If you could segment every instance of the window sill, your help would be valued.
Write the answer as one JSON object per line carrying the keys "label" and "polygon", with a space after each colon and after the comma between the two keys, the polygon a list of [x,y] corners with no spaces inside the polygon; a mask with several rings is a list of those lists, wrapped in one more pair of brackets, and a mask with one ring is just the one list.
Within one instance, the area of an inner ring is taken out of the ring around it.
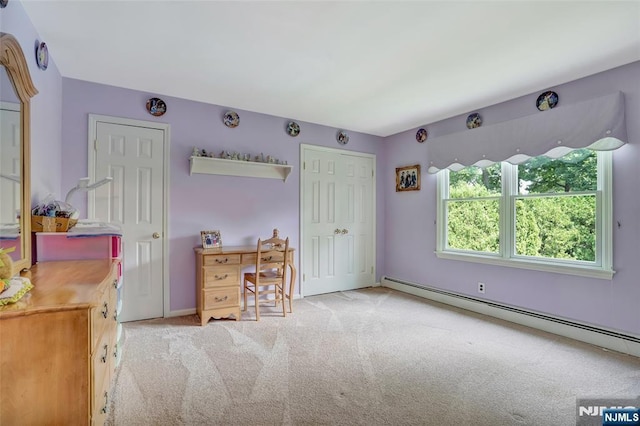
{"label": "window sill", "polygon": [[506,259],[487,255],[460,253],[462,252],[452,252],[436,251],[436,257],[443,259],[465,261],[497,266],[510,267],[539,271],[556,273],[579,276],[598,279],[612,280],[615,271],[611,270],[607,270],[593,266],[589,266],[569,265],[524,259]]}

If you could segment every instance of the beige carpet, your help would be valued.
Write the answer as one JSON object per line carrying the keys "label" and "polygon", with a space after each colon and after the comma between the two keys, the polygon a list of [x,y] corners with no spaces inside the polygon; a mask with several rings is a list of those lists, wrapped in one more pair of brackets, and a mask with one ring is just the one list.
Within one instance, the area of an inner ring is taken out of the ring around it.
{"label": "beige carpet", "polygon": [[261,322],[255,322],[252,310],[243,314],[243,321],[213,321],[201,328],[196,316],[125,323],[124,328],[126,341],[107,424],[112,425],[520,425],[576,425],[576,398],[601,397],[634,398],[640,395],[640,359],[436,303],[384,288],[368,289],[310,297],[294,301],[294,314],[284,319],[268,307],[261,309]]}

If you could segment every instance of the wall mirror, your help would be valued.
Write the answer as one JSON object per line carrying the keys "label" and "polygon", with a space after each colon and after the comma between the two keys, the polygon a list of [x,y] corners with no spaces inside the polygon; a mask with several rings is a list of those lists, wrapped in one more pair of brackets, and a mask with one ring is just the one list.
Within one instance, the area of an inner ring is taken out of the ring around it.
{"label": "wall mirror", "polygon": [[13,273],[17,274],[21,270],[31,268],[31,257],[30,206],[31,202],[30,187],[30,99],[38,93],[31,78],[23,51],[17,41],[12,35],[0,32],[0,207],[0,247],[8,252],[14,261]]}

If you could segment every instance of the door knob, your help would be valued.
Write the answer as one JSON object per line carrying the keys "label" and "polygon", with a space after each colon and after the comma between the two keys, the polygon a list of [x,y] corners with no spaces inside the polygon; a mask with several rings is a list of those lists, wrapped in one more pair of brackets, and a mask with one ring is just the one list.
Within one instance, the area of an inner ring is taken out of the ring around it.
{"label": "door knob", "polygon": [[348,233],[349,231],[346,229],[342,229],[341,233],[343,234],[343,235]]}
{"label": "door knob", "polygon": [[153,238],[155,239],[159,239],[160,237],[160,233],[156,232],[155,231],[152,235]]}
{"label": "door knob", "polygon": [[334,234],[339,234],[341,233],[340,229],[335,229],[334,232]]}

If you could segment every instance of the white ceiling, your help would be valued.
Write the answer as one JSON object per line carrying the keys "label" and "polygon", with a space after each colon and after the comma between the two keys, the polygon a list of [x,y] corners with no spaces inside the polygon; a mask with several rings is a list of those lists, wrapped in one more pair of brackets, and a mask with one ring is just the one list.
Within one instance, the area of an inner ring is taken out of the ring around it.
{"label": "white ceiling", "polygon": [[407,1],[318,1],[187,1],[21,0],[24,7],[62,76],[225,106],[381,136],[393,134],[530,93],[541,91],[571,80],[640,60],[640,1]]}

